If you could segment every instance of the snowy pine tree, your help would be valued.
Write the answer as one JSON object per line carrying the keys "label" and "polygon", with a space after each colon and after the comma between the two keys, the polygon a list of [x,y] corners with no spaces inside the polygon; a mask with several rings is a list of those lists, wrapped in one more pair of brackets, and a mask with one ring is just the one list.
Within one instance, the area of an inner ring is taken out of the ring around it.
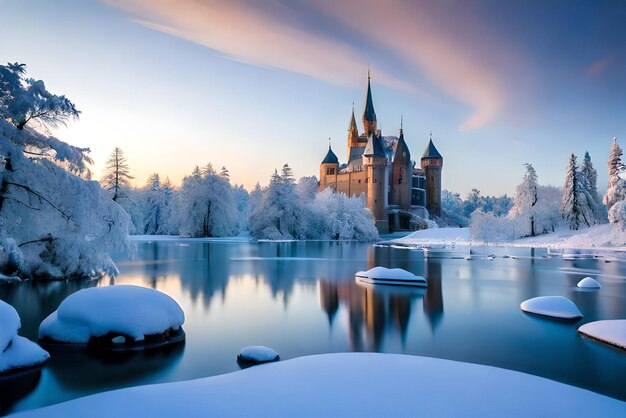
{"label": "snowy pine tree", "polygon": [[148,178],[144,196],[145,196],[144,211],[144,226],[143,233],[149,235],[155,235],[163,228],[162,225],[164,222],[164,198],[159,175],[155,173]]}
{"label": "snowy pine tree", "polygon": [[102,188],[112,192],[112,199],[116,202],[122,194],[124,189],[130,187],[130,180],[134,178],[130,174],[130,170],[125,156],[121,148],[115,147],[105,165],[105,173],[101,181]]}
{"label": "snowy pine tree", "polygon": [[586,150],[584,157],[583,163],[580,170],[582,187],[582,191],[584,194],[591,213],[589,221],[592,224],[606,223],[607,219],[607,211],[597,190],[597,171],[593,166],[589,152]]}
{"label": "snowy pine tree", "polygon": [[568,162],[568,166],[566,172],[565,182],[560,209],[563,217],[570,229],[577,230],[584,224],[590,226],[589,218],[591,211],[586,196],[583,191],[583,185],[581,179],[581,173],[577,170],[576,156],[571,154]]}
{"label": "snowy pine tree", "polygon": [[612,146],[608,162],[609,178],[607,191],[604,197],[603,201],[609,211],[614,204],[618,202],[626,199],[626,181],[619,176],[624,170],[624,165],[621,160],[622,150],[617,143],[617,138],[613,138]]}
{"label": "snowy pine tree", "polygon": [[525,164],[526,170],[523,181],[516,188],[516,195],[514,204],[508,216],[514,218],[521,222],[522,227],[524,231],[520,234],[533,236],[537,234],[536,221],[536,207],[538,200],[538,178],[535,170],[531,163]]}

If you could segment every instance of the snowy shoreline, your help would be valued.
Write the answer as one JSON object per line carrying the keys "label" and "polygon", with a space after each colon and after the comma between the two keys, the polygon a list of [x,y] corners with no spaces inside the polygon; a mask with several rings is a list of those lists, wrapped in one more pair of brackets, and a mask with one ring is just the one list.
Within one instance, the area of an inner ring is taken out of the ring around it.
{"label": "snowy shoreline", "polygon": [[488,247],[550,248],[555,249],[572,249],[610,251],[626,251],[626,234],[609,224],[604,224],[577,231],[563,230],[548,234],[517,239],[512,241],[486,242],[471,239],[470,228],[442,228],[417,231],[403,238],[378,242],[377,245],[393,245],[411,247],[425,247],[433,245]]}
{"label": "snowy shoreline", "polygon": [[244,416],[303,417],[342,416],[346,417],[415,416],[417,411],[424,416],[453,417],[472,415],[485,417],[570,416],[626,416],[624,402],[586,390],[533,375],[494,367],[434,358],[394,354],[366,353],[336,353],[307,356],[250,368],[241,371],[195,380],[136,387],[106,392],[39,409],[17,413],[14,417],[44,417],[48,418],[72,416],[106,417],[113,416],[175,416],[198,417],[208,415],[224,417]]}

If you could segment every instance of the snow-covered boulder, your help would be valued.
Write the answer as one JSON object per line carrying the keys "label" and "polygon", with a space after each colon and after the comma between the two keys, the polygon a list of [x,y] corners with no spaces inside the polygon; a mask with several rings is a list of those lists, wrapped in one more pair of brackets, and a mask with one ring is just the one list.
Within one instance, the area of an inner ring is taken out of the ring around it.
{"label": "snow-covered boulder", "polygon": [[18,369],[40,365],[46,362],[50,355],[36,344],[25,338],[16,334],[21,325],[19,316],[13,307],[0,300],[0,375]]}
{"label": "snow-covered boulder", "polygon": [[546,316],[563,319],[578,319],[583,317],[582,313],[574,303],[568,299],[561,296],[543,296],[525,300],[521,305],[521,309],[526,312]]}
{"label": "snow-covered boulder", "polygon": [[577,283],[577,287],[581,288],[598,289],[601,287],[600,283],[594,279],[590,277],[586,277]]}
{"label": "snow-covered boulder", "polygon": [[277,352],[273,349],[265,346],[248,346],[241,350],[237,357],[238,362],[248,365],[265,363],[277,361],[279,360],[279,356]]}
{"label": "snow-covered boulder", "polygon": [[427,282],[425,278],[421,276],[417,276],[412,273],[400,268],[394,268],[390,269],[385,267],[378,266],[366,271],[360,271],[355,274],[357,281],[359,281],[371,284],[405,285],[420,286],[427,286]]}
{"label": "snow-covered boulder", "polygon": [[409,417],[422,416],[451,417],[467,416],[480,417],[624,417],[624,401],[537,376],[499,368],[434,358],[393,354],[367,353],[335,353],[308,356],[203,379],[134,387],[97,394],[19,414],[19,418],[112,417],[132,417],[147,416],[169,417],[182,416],[190,418],[211,416],[220,417],[340,417]]}
{"label": "snow-covered boulder", "polygon": [[49,315],[40,325],[39,336],[42,341],[48,343],[89,344],[121,349],[126,348],[147,347],[181,341],[185,335],[181,327],[184,322],[184,313],[178,304],[169,296],[156,290],[137,286],[125,285],[114,285],[80,290],[66,298],[55,312]]}
{"label": "snow-covered boulder", "polygon": [[591,338],[626,350],[626,320],[602,320],[600,321],[590,322],[578,328],[579,333],[580,333]]}

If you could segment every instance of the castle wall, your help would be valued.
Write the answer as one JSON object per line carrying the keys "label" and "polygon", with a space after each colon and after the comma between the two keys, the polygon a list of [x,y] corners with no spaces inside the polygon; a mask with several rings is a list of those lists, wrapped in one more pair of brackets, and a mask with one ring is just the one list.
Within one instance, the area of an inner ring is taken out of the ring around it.
{"label": "castle wall", "polygon": [[366,182],[367,174],[365,170],[360,170],[362,171],[357,171],[345,173],[342,173],[337,176],[336,191],[344,193],[349,196],[358,196],[363,193],[367,193],[367,184]]}

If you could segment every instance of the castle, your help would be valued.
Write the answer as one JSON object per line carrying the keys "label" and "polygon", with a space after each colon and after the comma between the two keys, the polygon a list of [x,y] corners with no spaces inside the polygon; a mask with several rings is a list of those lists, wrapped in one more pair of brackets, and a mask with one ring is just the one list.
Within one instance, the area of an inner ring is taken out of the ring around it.
{"label": "castle", "polygon": [[329,144],[328,152],[320,165],[319,191],[329,188],[349,196],[365,194],[366,206],[371,210],[377,228],[382,234],[395,230],[409,229],[413,213],[427,219],[430,215],[441,216],[441,179],[443,158],[436,148],[431,137],[421,160],[421,168],[417,168],[412,160],[409,148],[405,140],[401,121],[399,136],[383,136],[377,125],[371,90],[371,78],[368,73],[368,80],[363,121],[364,133],[359,133],[353,109],[348,131],[348,162],[340,165],[338,158]]}

